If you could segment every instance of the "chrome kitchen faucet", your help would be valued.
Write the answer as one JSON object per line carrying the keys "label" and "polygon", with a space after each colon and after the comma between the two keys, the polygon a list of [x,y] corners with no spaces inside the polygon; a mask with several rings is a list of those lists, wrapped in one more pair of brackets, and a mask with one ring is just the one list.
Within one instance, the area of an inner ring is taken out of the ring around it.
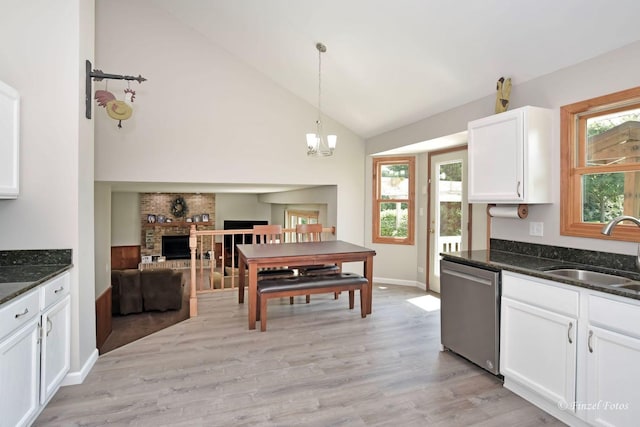
{"label": "chrome kitchen faucet", "polygon": [[[640,219],[630,216],[626,216],[622,215],[624,216],[619,216],[613,219],[606,224],[601,231],[602,234],[607,235],[611,235],[612,230],[621,222],[626,220],[630,221],[634,223],[640,227]],[[640,245],[638,245],[636,261],[636,267],[640,270]]]}

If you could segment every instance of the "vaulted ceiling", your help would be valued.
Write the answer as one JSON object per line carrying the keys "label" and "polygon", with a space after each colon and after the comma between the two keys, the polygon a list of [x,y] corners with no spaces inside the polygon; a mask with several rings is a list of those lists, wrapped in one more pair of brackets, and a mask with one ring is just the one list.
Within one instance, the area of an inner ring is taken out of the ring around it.
{"label": "vaulted ceiling", "polygon": [[318,71],[318,53],[315,47],[316,42],[323,42],[328,50],[322,57],[322,111],[365,139],[494,93],[498,77],[511,77],[514,86],[639,40],[640,28],[637,24],[640,3],[636,0],[456,0],[147,0],[159,6],[239,59],[312,105],[317,105]]}

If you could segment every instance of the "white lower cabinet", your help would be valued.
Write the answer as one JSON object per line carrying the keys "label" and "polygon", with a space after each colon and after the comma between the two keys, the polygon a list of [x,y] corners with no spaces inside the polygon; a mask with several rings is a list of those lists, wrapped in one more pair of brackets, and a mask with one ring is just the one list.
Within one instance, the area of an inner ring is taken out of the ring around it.
{"label": "white lower cabinet", "polygon": [[640,308],[640,301],[509,272],[503,272],[503,292],[501,312],[501,372],[505,380],[505,386],[570,425],[635,426],[640,418]]}
{"label": "white lower cabinet", "polygon": [[65,298],[47,310],[42,316],[42,326],[43,330],[42,334],[41,349],[40,403],[45,405],[57,390],[70,368],[70,297],[68,294]]}
{"label": "white lower cabinet", "polygon": [[588,315],[589,321],[586,333],[585,350],[584,388],[580,390],[587,404],[579,408],[584,418],[594,425],[603,426],[637,426],[640,418],[640,306],[599,296],[588,295]]}
{"label": "white lower cabinet", "polygon": [[23,426],[28,424],[37,413],[39,409],[39,401],[38,397],[39,387],[40,354],[39,339],[39,318],[36,317],[5,339],[0,341],[0,426],[5,427]]}
{"label": "white lower cabinet", "polygon": [[8,303],[0,309],[0,427],[12,427],[30,425],[59,387],[69,370],[70,362],[70,315],[69,274],[65,273]]}
{"label": "white lower cabinet", "polygon": [[577,319],[507,298],[502,298],[503,339],[504,345],[501,346],[501,372],[505,376],[527,385],[546,399],[568,408],[575,399],[576,348],[575,339]]}

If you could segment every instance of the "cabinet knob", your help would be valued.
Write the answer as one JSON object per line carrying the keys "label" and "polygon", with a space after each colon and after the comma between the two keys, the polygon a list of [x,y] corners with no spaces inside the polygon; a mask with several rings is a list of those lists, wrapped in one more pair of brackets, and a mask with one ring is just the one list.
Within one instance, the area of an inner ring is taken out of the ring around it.
{"label": "cabinet knob", "polygon": [[593,331],[591,330],[589,331],[588,340],[588,349],[590,353],[593,353],[592,339],[593,335]]}

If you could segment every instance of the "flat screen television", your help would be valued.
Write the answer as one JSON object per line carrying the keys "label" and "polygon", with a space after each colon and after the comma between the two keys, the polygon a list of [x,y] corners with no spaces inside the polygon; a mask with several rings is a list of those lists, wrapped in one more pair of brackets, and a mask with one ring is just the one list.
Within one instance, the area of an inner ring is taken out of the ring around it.
{"label": "flat screen television", "polygon": [[[224,220],[223,225],[224,230],[229,230],[252,229],[254,225],[268,225],[268,220]],[[245,243],[248,244],[252,243],[253,237],[251,234],[244,235],[244,240],[242,234],[234,234],[234,242],[236,245]],[[225,235],[225,248],[230,248],[232,243],[231,235]]]}

